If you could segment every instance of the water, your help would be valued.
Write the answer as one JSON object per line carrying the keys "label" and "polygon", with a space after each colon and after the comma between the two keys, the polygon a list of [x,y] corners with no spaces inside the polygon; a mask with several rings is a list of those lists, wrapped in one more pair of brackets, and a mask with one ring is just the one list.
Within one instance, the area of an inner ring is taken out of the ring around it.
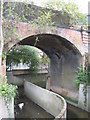
{"label": "water", "polygon": [[77,120],[79,119],[80,120],[80,118],[88,118],[88,114],[89,116],[88,112],[85,111],[79,108],[72,106],[74,105],[67,104],[67,118],[77,118]]}
{"label": "water", "polygon": [[21,99],[20,98],[18,102],[20,103],[24,103],[23,107],[22,108],[21,110],[18,106],[17,104],[16,113],[16,118],[53,118],[53,116],[52,116],[40,107],[30,100],[28,98],[24,97]]}
{"label": "water", "polygon": [[[47,113],[47,112],[32,101],[26,97],[23,93],[24,93],[22,88],[20,88],[19,91],[19,98],[16,98],[17,102],[16,100],[16,107],[15,118],[54,118],[51,114]],[[21,104],[21,109],[19,105]]]}
{"label": "water", "polygon": [[[43,109],[37,105],[29,99],[24,95],[23,87],[20,87],[19,90],[19,97],[15,99],[17,100],[16,103],[16,108],[15,117],[18,118],[55,118],[53,116],[48,113]],[[78,120],[80,118],[88,118],[88,113],[85,111],[73,106],[69,104],[67,106],[67,118],[76,118]],[[21,108],[20,106],[21,104]]]}

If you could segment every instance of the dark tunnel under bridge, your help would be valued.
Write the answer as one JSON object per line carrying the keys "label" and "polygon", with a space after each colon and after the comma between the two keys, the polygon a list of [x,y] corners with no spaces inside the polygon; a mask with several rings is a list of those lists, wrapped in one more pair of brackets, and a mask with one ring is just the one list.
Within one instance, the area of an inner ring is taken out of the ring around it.
{"label": "dark tunnel under bridge", "polygon": [[77,68],[82,62],[82,56],[80,52],[74,45],[64,38],[61,37],[56,35],[46,34],[37,34],[39,35],[34,35],[26,38],[19,42],[18,44],[23,45],[29,45],[34,46],[40,49],[47,54],[50,59],[50,69],[51,81],[50,85],[51,90],[52,90],[58,93],[62,94],[66,96],[68,96],[76,100],[78,96],[76,86],[75,88],[74,82],[76,74],[75,72]]}

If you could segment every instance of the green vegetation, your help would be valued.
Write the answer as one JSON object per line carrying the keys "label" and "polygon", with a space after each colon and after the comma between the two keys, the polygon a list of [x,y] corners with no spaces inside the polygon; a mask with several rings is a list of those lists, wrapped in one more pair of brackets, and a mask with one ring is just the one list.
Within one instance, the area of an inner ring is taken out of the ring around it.
{"label": "green vegetation", "polygon": [[84,69],[82,65],[79,67],[76,73],[76,77],[75,84],[78,89],[81,82],[82,83],[84,84],[83,93],[85,97],[84,105],[86,106],[87,104],[87,86],[90,82],[89,71],[90,73],[90,66],[88,62],[88,56],[86,53],[85,60],[86,60],[85,63]]}
{"label": "green vegetation", "polygon": [[[43,27],[47,26],[51,26],[55,23],[53,23],[51,17],[52,19],[52,15],[54,15],[51,10],[47,11],[46,12],[43,8],[40,12],[40,14],[34,21],[33,19],[33,23],[39,25],[41,27],[45,26]],[[31,21],[31,23],[32,23],[32,22]]]}
{"label": "green vegetation", "polygon": [[36,7],[32,4],[14,2],[5,2],[3,5],[3,29],[4,27],[3,34],[5,39],[4,44],[6,44],[13,38],[19,38],[19,37],[16,33],[16,28],[15,24],[18,22],[23,22],[30,23],[31,26],[36,27],[35,25],[39,25],[37,27],[38,30],[38,27],[41,27],[42,30],[42,27],[40,26],[47,26],[47,25],[51,26],[53,23],[51,19],[52,14],[51,10],[46,11],[42,8],[38,8]]}
{"label": "green vegetation", "polygon": [[78,89],[81,82],[82,83],[88,85],[89,81],[90,83],[89,72],[90,67],[87,63],[87,65],[85,65],[85,69],[83,71],[83,66],[81,64],[80,66],[76,72],[76,77],[75,84]]}
{"label": "green vegetation", "polygon": [[45,64],[49,64],[50,61],[48,56],[44,53],[43,54],[41,58],[41,63]]}
{"label": "green vegetation", "polygon": [[77,77],[76,75],[75,85],[77,88],[78,90],[79,88],[80,82],[84,82],[83,71],[83,66],[81,64],[80,66],[76,72]]}
{"label": "green vegetation", "polygon": [[3,81],[0,85],[0,97],[4,97],[5,104],[10,118],[10,107],[8,103],[9,102],[12,100],[13,97],[14,99],[17,93],[17,86],[10,84],[7,83],[7,76],[0,74],[0,80],[2,77],[2,81]]}
{"label": "green vegetation", "polygon": [[27,64],[28,68],[29,66],[30,72],[31,72],[35,71],[34,72],[38,70],[38,66],[40,61],[39,55],[36,49],[33,47],[25,45],[21,45],[19,46],[13,47],[7,54],[7,62],[6,60],[7,70],[10,66],[11,68],[11,65],[18,65],[20,63]]}
{"label": "green vegetation", "polygon": [[75,25],[79,23],[77,22],[83,22],[83,25],[87,25],[87,23],[86,18],[84,14],[80,12],[78,7],[75,3],[71,2],[66,3],[62,1],[58,0],[53,0],[55,1],[51,0],[48,0],[45,5],[47,8],[54,9],[60,11],[62,11],[60,12],[64,15],[68,14],[68,15],[70,18],[70,23],[71,25]]}
{"label": "green vegetation", "polygon": [[[37,30],[39,30],[39,27],[43,32],[44,27],[42,26],[51,26],[55,23],[52,22],[52,18],[54,14],[53,13],[53,9],[57,9],[59,12],[60,10],[63,15],[69,14],[68,15],[70,18],[70,24],[73,25],[77,24],[79,22],[77,21],[82,21],[84,25],[85,23],[86,25],[86,20],[85,16],[81,13],[80,13],[78,8],[75,4],[71,2],[67,3],[57,0],[54,1],[50,0],[46,3],[46,7],[50,8],[51,9],[43,8],[39,8],[33,5],[32,2],[30,4],[14,2],[3,2],[3,0],[0,1],[2,1],[1,8],[2,14],[1,12],[2,19],[1,21],[3,22],[3,26],[2,25],[1,23],[1,27],[2,26],[1,28],[3,27],[3,34],[1,35],[4,36],[4,40],[3,41],[3,37],[1,38],[3,42],[2,41],[2,46],[7,45],[9,41],[12,41],[12,38],[16,40],[16,39],[20,37],[16,34],[16,28],[15,24],[19,22],[27,22],[31,24],[31,25],[35,27],[34,24],[37,25]],[[1,51],[3,51],[3,46],[2,48],[1,46],[2,50],[0,50]],[[2,55],[0,51],[1,57]]]}
{"label": "green vegetation", "polygon": [[17,86],[10,84],[6,83],[8,84],[1,84],[0,87],[0,96],[3,96],[6,102],[6,100],[9,100],[15,97],[17,92],[16,89],[17,91]]}
{"label": "green vegetation", "polygon": [[43,54],[41,57],[40,62],[43,66],[44,64],[45,69],[49,72],[48,73],[50,72],[49,69],[50,60],[48,56],[44,53]]}
{"label": "green vegetation", "polygon": [[[21,36],[18,36],[16,32],[17,27],[16,26],[15,27],[16,23],[21,22],[26,22],[30,23],[31,26],[32,24],[32,27],[36,27],[35,25],[37,25],[37,29],[38,31],[39,29],[38,27],[42,26],[49,25],[49,26],[53,24],[52,20],[51,18],[52,14],[51,10],[46,11],[43,9],[39,8],[35,6],[31,3],[29,4],[21,2],[20,3],[18,2],[5,2],[2,0],[1,0],[0,4],[1,14],[1,22],[0,26],[2,35],[0,38],[1,39],[0,42],[0,65],[2,65],[2,53],[4,49],[4,45],[8,45],[8,42],[12,41],[13,43],[12,39],[16,39],[15,40]],[[45,27],[41,27],[42,31],[44,28]],[[7,46],[10,47],[11,47],[11,46]],[[8,49],[10,49],[9,47]]]}

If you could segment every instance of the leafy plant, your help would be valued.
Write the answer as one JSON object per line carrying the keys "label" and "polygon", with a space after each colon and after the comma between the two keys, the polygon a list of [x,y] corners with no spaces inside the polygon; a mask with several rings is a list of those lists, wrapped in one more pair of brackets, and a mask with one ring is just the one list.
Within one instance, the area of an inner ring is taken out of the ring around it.
{"label": "leafy plant", "polygon": [[80,83],[84,83],[88,84],[90,81],[88,76],[89,74],[89,65],[86,65],[84,70],[83,71],[83,66],[81,64],[80,66],[76,72],[77,77],[76,75],[76,77],[75,84],[78,89]]}
{"label": "leafy plant", "polygon": [[80,66],[76,72],[76,77],[75,84],[78,89],[79,87],[80,82],[84,82],[83,67],[81,64]]}
{"label": "leafy plant", "polygon": [[8,84],[1,84],[0,87],[0,96],[2,96],[6,99],[8,100],[9,99],[10,100],[13,96],[13,99],[16,95],[17,91],[17,86],[10,84],[6,83]]}
{"label": "leafy plant", "polygon": [[[49,10],[45,12],[45,9],[38,9],[38,7],[34,7],[34,5],[32,3],[30,4],[18,2],[4,2],[3,7],[3,32],[4,40],[5,38],[4,44],[6,44],[12,40],[13,38],[16,39],[17,39],[16,35],[17,37],[16,28],[17,30],[16,26],[16,23],[19,22],[24,22],[31,23],[29,24],[36,27],[36,24],[42,28],[43,25],[52,25],[53,23],[51,17],[53,13],[52,14],[51,10]],[[20,37],[19,35],[18,38]]]}
{"label": "leafy plant", "polygon": [[80,81],[78,80],[73,81],[75,82],[75,85],[77,89],[79,89]]}
{"label": "leafy plant", "polygon": [[11,65],[11,64],[14,65],[18,65],[20,63],[27,64],[27,66],[28,66],[30,71],[32,71],[36,72],[38,67],[39,62],[40,60],[39,55],[36,49],[33,47],[25,45],[22,45],[14,47],[7,53],[7,59],[6,63],[9,68]]}
{"label": "leafy plant", "polygon": [[4,82],[0,84],[0,97],[4,97],[5,105],[6,105],[9,116],[10,118],[10,110],[8,102],[12,100],[13,97],[14,99],[17,93],[17,86],[10,84],[6,83],[7,79],[7,76],[0,74],[0,79],[1,77],[3,82],[4,80]]}
{"label": "leafy plant", "polygon": [[79,89],[80,82],[81,83],[83,83],[84,84],[83,93],[85,97],[84,105],[86,106],[87,104],[87,86],[90,81],[89,73],[90,69],[90,65],[88,64],[87,57],[86,60],[84,70],[82,65],[81,64],[76,73],[77,76],[75,77],[78,79],[75,80],[75,84],[78,89]]}
{"label": "leafy plant", "polygon": [[60,12],[64,15],[68,14],[68,15],[70,18],[70,23],[71,25],[75,25],[79,23],[77,22],[83,22],[83,25],[86,25],[87,24],[86,17],[83,13],[80,12],[78,7],[75,3],[71,2],[64,3],[66,2],[59,0],[53,0],[55,1],[51,0],[47,0],[47,2],[45,4],[46,7],[52,9],[56,9],[54,10],[62,11]]}

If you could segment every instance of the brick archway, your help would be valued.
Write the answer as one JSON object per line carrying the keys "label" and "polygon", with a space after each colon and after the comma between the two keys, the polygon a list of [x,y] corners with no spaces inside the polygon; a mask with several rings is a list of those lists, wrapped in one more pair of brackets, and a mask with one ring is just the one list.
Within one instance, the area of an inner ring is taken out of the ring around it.
{"label": "brick archway", "polygon": [[30,36],[34,36],[40,34],[47,34],[56,35],[65,39],[70,42],[73,46],[74,47],[77,49],[78,49],[78,50],[81,54],[83,56],[86,50],[84,49],[86,49],[84,45],[83,45],[81,33],[78,31],[73,30],[64,28],[52,27],[47,26],[46,28],[45,26],[43,32],[42,29],[37,27],[38,26],[31,27],[31,25],[27,23],[16,23],[16,32],[18,35],[20,37],[15,40],[13,38],[12,41],[9,42],[7,47],[10,49],[10,48],[19,42],[26,38]]}
{"label": "brick archway", "polygon": [[[19,36],[19,38],[15,40],[13,40],[8,43],[8,47],[9,49],[15,45],[17,44],[26,45],[30,45],[34,46],[36,38],[38,37],[38,41],[39,40],[36,45],[36,47],[37,47],[46,53],[50,58],[51,82],[51,89],[55,91],[56,92],[63,94],[74,99],[77,99],[77,91],[75,87],[74,88],[75,72],[77,68],[82,62],[82,57],[84,54],[85,53],[84,48],[82,41],[81,34],[79,31],[72,30],[63,28],[53,27],[53,29],[50,27],[45,27],[43,31],[39,28],[37,26],[33,28],[27,23],[16,23],[16,31]],[[68,86],[67,82],[69,82],[73,85]]]}

